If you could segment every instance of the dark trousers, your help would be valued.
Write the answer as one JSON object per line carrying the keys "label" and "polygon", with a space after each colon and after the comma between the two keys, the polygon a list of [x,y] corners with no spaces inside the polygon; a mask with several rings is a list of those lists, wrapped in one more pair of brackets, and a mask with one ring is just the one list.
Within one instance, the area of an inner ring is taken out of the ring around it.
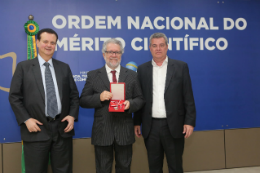
{"label": "dark trousers", "polygon": [[116,163],[115,167],[116,173],[130,173],[130,168],[132,157],[132,144],[130,145],[119,145],[114,142],[114,144],[109,146],[99,146],[95,145],[95,151],[96,169],[96,173],[111,173],[112,169],[112,166],[114,158],[114,150],[115,152],[115,163]]}
{"label": "dark trousers", "polygon": [[28,142],[24,141],[24,149],[25,163],[25,167],[26,173],[47,173],[48,166],[49,160],[49,152],[50,154],[51,163],[52,171],[54,173],[72,173],[72,137],[68,138],[65,138],[61,137],[58,131],[58,124],[60,120],[60,119],[50,122],[48,122],[49,130],[50,128],[51,139],[47,141],[32,142]]}
{"label": "dark trousers", "polygon": [[168,125],[166,119],[153,119],[152,124],[151,130],[149,136],[145,139],[145,143],[147,151],[148,157],[149,167],[150,173],[162,173],[164,154],[165,153],[167,161],[169,173],[183,173],[182,162],[182,158],[184,147],[184,138],[173,138],[171,134],[170,133]]}

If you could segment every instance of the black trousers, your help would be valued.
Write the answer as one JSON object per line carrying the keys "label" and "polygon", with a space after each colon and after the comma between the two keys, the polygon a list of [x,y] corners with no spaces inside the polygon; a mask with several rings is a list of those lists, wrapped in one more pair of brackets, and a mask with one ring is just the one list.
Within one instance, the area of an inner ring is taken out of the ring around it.
{"label": "black trousers", "polygon": [[151,130],[149,136],[145,139],[145,143],[147,151],[148,157],[149,167],[150,173],[162,173],[164,154],[165,153],[167,161],[169,173],[183,173],[182,162],[182,158],[184,147],[184,137],[182,138],[173,138],[169,130],[168,124],[166,119],[153,119],[152,124]]}
{"label": "black trousers", "polygon": [[132,157],[132,144],[130,145],[119,145],[114,142],[114,144],[109,146],[99,146],[95,145],[95,151],[96,169],[96,173],[111,173],[112,169],[112,166],[114,158],[114,150],[115,152],[115,163],[116,161],[115,169],[116,173],[130,173],[130,168]]}
{"label": "black trousers", "polygon": [[62,120],[58,119],[57,120],[50,122],[48,122],[48,127],[49,125],[51,135],[51,139],[47,141],[32,142],[28,142],[24,141],[24,149],[25,163],[25,167],[26,173],[47,173],[48,166],[49,160],[49,154],[50,152],[50,156],[52,171],[54,173],[72,173],[72,137],[68,138],[65,138],[61,137],[58,131],[58,123]]}

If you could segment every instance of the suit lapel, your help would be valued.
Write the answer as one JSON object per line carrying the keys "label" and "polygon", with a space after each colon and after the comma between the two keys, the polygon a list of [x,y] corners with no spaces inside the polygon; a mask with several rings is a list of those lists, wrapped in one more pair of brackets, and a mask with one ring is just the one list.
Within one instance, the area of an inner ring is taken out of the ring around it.
{"label": "suit lapel", "polygon": [[167,69],[166,78],[165,91],[165,93],[170,83],[172,77],[174,73],[175,68],[174,70],[174,64],[170,58],[168,58],[168,62]]}
{"label": "suit lapel", "polygon": [[38,87],[39,91],[41,94],[43,101],[45,101],[45,95],[42,79],[41,70],[39,64],[37,56],[35,59],[29,61],[32,61],[32,65],[33,73],[36,83]]}
{"label": "suit lapel", "polygon": [[108,89],[106,90],[110,91],[110,83],[108,77],[107,72],[105,68],[105,66],[103,66],[99,71],[99,76],[104,84],[104,86]]}
{"label": "suit lapel", "polygon": [[126,78],[128,74],[127,73],[128,69],[125,68],[121,66],[120,71],[119,78],[118,82],[125,82]]}
{"label": "suit lapel", "polygon": [[152,62],[150,62],[149,64],[148,62],[147,69],[147,73],[145,74],[147,74],[146,78],[147,76],[148,85],[146,85],[151,87],[146,87],[151,90],[149,91],[151,94],[152,96],[153,86],[153,69]]}
{"label": "suit lapel", "polygon": [[54,68],[56,79],[59,93],[60,99],[61,101],[62,99],[62,91],[63,87],[62,82],[62,76],[61,78],[62,74],[62,68],[58,66],[60,66],[60,63],[54,59],[52,57],[52,60]]}

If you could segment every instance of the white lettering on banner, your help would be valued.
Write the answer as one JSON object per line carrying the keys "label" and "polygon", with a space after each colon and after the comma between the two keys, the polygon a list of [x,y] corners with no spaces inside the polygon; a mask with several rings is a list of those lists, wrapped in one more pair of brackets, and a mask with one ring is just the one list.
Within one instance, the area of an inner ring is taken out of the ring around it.
{"label": "white lettering on banner", "polygon": [[[95,26],[95,29],[112,29],[112,27],[116,27],[116,29],[120,29],[122,28],[121,23],[121,16],[116,16],[114,20],[112,16],[100,16],[98,15],[93,18],[91,16],[83,15],[79,17],[80,16],[74,15],[68,15],[68,19],[67,19],[62,15],[57,15],[53,17],[52,22],[53,26],[58,29],[62,29],[66,27],[66,25],[68,25],[68,29],[89,29]],[[58,21],[61,20],[61,24],[58,24]]]}
{"label": "white lettering on banner", "polygon": [[136,28],[134,29],[139,29],[140,27],[139,23],[140,21],[138,16],[135,17],[135,20],[130,16],[127,17],[128,29],[132,29],[132,25]]}
{"label": "white lettering on banner", "polygon": [[80,71],[80,74],[78,75],[73,75],[74,80],[75,82],[79,82],[86,81],[87,77],[87,75],[88,71]]}
{"label": "white lettering on banner", "polygon": [[[173,17],[168,17],[158,16],[152,19],[148,16],[144,16],[141,20],[140,16],[127,16],[127,30],[171,30],[169,29],[177,30],[219,30],[219,26],[214,25],[214,18],[212,17],[207,18],[203,17],[198,18],[194,17],[184,17],[182,18],[177,16]],[[122,29],[121,16],[112,17],[112,16],[99,15],[93,16],[83,15],[79,16],[75,15],[68,15],[67,18],[62,15],[55,15],[52,20],[53,26],[58,29],[63,29],[67,27],[69,29],[100,29],[104,30],[109,29]],[[228,41],[222,37],[216,38],[210,37],[206,38],[200,37],[191,37],[187,34],[183,37],[175,37],[169,38],[168,49],[171,50],[175,49],[176,50],[193,51],[194,49],[203,50],[205,49],[210,51],[217,50],[223,51],[227,49],[228,45]],[[57,41],[56,49],[60,48],[66,51],[100,51],[103,42],[111,37],[79,37],[77,33],[72,37],[64,37]],[[223,18],[223,30],[230,30],[234,29],[241,30],[245,30],[247,26],[247,21],[243,18],[231,19],[233,18]],[[149,50],[149,37],[140,38],[142,37],[136,37],[131,40],[131,46],[133,50],[138,51],[142,50],[147,51]],[[117,39],[121,41],[124,47],[127,45],[123,38],[117,36]]]}
{"label": "white lettering on banner", "polygon": [[[183,41],[183,38],[171,38],[173,39],[171,40],[176,42],[176,50],[180,50],[180,42]],[[170,37],[169,39],[168,39],[170,43],[171,41]],[[170,50],[171,50],[171,49],[170,48]]]}
{"label": "white lettering on banner", "polygon": [[[62,49],[62,47],[64,51],[88,51],[86,50],[91,51],[98,51],[100,50],[99,46],[103,44],[106,40],[110,39],[112,37],[97,37],[93,38],[89,37],[78,37],[78,34],[74,34],[74,36],[73,37],[69,37],[69,39],[66,37],[64,37],[60,40],[58,39],[56,47],[56,51],[58,47]],[[119,37],[116,37],[117,40],[121,41],[121,42],[124,48],[126,44],[123,38]],[[69,50],[68,48],[69,46]],[[103,43],[100,43],[101,42]]]}
{"label": "white lettering on banner", "polygon": [[163,25],[159,26],[158,23],[159,20],[162,21],[166,20],[162,17],[160,16],[158,17],[156,17],[154,21],[154,25],[156,29],[160,30],[165,28],[165,25]]}
{"label": "white lettering on banner", "polygon": [[[190,18],[186,17],[183,19],[179,17],[172,17],[174,18],[158,16],[151,20],[149,16],[144,17],[143,21],[141,21],[139,16],[132,17],[127,15],[127,27],[129,30],[134,29],[138,30],[140,29],[142,30],[148,28],[151,30],[157,29],[158,30],[166,29],[167,30],[171,29],[178,30],[183,29],[188,30],[190,29],[195,30],[199,30],[203,29],[208,30],[219,30],[219,27],[214,25],[214,18],[209,16],[209,25],[204,17],[197,18],[193,17]],[[105,16],[97,15],[93,17],[86,15],[76,16],[78,15],[68,15],[68,19],[62,15],[57,15],[53,17],[52,22],[53,26],[58,29],[64,29],[68,24],[68,29],[89,29],[95,26],[95,29],[111,29],[115,28],[118,29],[122,29],[121,16],[117,16],[113,18],[112,16]],[[234,28],[234,26],[239,30],[245,30],[247,26],[247,21],[243,18],[239,18],[235,20],[230,18],[223,18],[223,30],[230,30]]]}
{"label": "white lettering on banner", "polygon": [[[209,19],[209,26],[207,23],[205,18],[203,17],[200,18],[198,24],[196,28],[196,18],[194,17],[191,18],[191,21],[188,17],[184,17],[184,21],[182,18],[178,17],[174,17],[170,20],[169,16],[165,18],[161,16],[156,17],[153,21],[148,17],[150,16],[145,16],[142,23],[141,28],[140,27],[140,17],[136,15],[134,20],[131,16],[127,16],[127,22],[129,31],[132,27],[133,25],[133,29],[138,29],[136,30],[148,28],[152,30],[155,28],[156,29],[160,30],[165,29],[169,30],[171,25],[171,27],[172,29],[177,30],[183,29],[183,28],[188,31],[189,27],[193,30],[199,30],[203,29],[208,30],[219,30],[219,28],[218,26],[214,26],[214,20],[211,16]],[[159,20],[161,24],[159,26]]]}
{"label": "white lettering on banner", "polygon": [[[95,49],[92,48],[94,40],[93,42],[93,39],[87,37],[83,37],[82,40],[82,51],[86,51],[87,49],[85,48],[88,48],[89,51],[93,51]],[[87,42],[89,43],[86,43]]]}
{"label": "white lettering on banner", "polygon": [[209,28],[206,21],[204,17],[201,17],[201,18],[197,27],[197,30],[201,30],[199,29],[204,28],[205,30],[209,30]]}
{"label": "white lettering on banner", "polygon": [[[235,23],[236,28],[239,30],[243,30],[247,27],[247,23],[245,19],[241,18],[238,18]],[[239,24],[241,21],[243,24],[240,28]]]}
{"label": "white lettering on banner", "polygon": [[219,27],[218,26],[214,26],[214,20],[211,16],[210,21],[210,30],[219,30]]}
{"label": "white lettering on banner", "polygon": [[199,38],[190,37],[190,50],[194,50],[193,49],[194,46],[198,46],[198,42]]}
{"label": "white lettering on banner", "polygon": [[[170,37],[168,38],[169,42],[168,44],[168,48],[170,51],[174,49],[178,51],[183,50],[187,51],[191,50],[190,51],[194,50],[194,47],[198,47],[199,50],[204,50],[204,48],[211,51],[217,49],[222,51],[228,48],[228,42],[225,38],[221,37],[217,39],[210,37],[205,39],[201,37],[190,37],[187,33],[184,38],[180,37]],[[57,41],[56,49],[56,51],[58,47],[66,51],[98,51],[100,50],[100,46],[102,46],[103,42],[104,42],[112,37],[97,37],[93,38],[89,37],[78,37],[78,34],[74,34],[74,36],[72,37],[66,38],[68,37],[63,37],[62,39]],[[149,38],[147,37],[142,38],[138,37],[134,37],[131,42],[131,46],[135,51],[139,51],[143,50],[145,51],[149,50]],[[115,38],[122,42],[123,47],[127,46],[124,39],[120,37]]]}
{"label": "white lettering on banner", "polygon": [[213,42],[216,40],[213,38],[207,38],[205,41],[205,47],[209,50],[214,50],[215,48],[215,46],[211,46],[210,47],[209,42]]}
{"label": "white lettering on banner", "polygon": [[[227,40],[224,38],[220,38],[216,41],[216,45],[219,50],[225,50],[227,48],[228,44]],[[221,47],[220,42],[223,42],[224,45],[222,46]]]}
{"label": "white lettering on banner", "polygon": [[68,41],[68,38],[64,37],[61,41],[57,40],[56,49],[57,52],[57,47],[61,48],[62,47],[64,46],[64,51],[68,51],[68,43],[67,45]]}
{"label": "white lettering on banner", "polygon": [[124,46],[125,48],[125,43],[124,39],[123,39],[119,37],[114,38],[118,40],[122,43],[123,48]]}
{"label": "white lettering on banner", "polygon": [[78,34],[73,35],[75,36],[69,38],[69,43],[70,51],[80,51],[81,50],[80,47],[76,47],[76,46],[80,46],[80,38],[76,36],[78,36]]}
{"label": "white lettering on banner", "polygon": [[[67,21],[65,17],[61,15],[57,15],[53,17],[52,22],[53,26],[58,29],[62,29],[67,25]],[[61,25],[57,24],[57,21],[59,19],[63,22],[60,24]]]}
{"label": "white lettering on banner", "polygon": [[137,37],[133,39],[131,43],[132,48],[137,51],[139,51],[143,49],[143,47],[142,46],[138,46],[138,48],[135,43],[137,42],[141,42],[144,40],[141,38]]}
{"label": "white lettering on banner", "polygon": [[112,37],[100,37],[100,41],[104,42],[111,38]]}
{"label": "white lettering on banner", "polygon": [[[144,50],[148,50],[148,46],[149,48],[148,43],[148,39],[146,36],[144,39],[137,37],[135,38],[131,41],[131,45],[134,50],[137,51]],[[144,47],[142,46],[136,46],[136,42],[143,42],[144,40]]]}
{"label": "white lettering on banner", "polygon": [[74,15],[69,15],[68,18],[68,27],[69,29],[73,29],[73,25],[76,29],[80,29],[79,25],[80,19],[78,16]]}
{"label": "white lettering on banner", "polygon": [[148,50],[148,46],[149,48],[148,43],[148,38],[144,38],[144,44],[145,42],[144,49],[144,50]]}
{"label": "white lettering on banner", "polygon": [[[204,50],[204,45],[202,44],[200,44],[200,50]],[[200,41],[200,43],[203,43],[204,40],[201,36]]]}
{"label": "white lettering on banner", "polygon": [[[84,29],[89,29],[93,27],[94,25],[94,19],[93,18],[89,16],[84,15],[82,16],[81,17],[81,28]],[[88,24],[86,24],[86,21],[88,21]]]}
{"label": "white lettering on banner", "polygon": [[96,20],[95,25],[96,23],[95,27],[96,25],[96,29],[106,29],[106,24],[105,26],[106,22],[105,23],[106,16],[95,16],[95,22]]}
{"label": "white lettering on banner", "polygon": [[112,29],[112,25],[115,26],[117,25],[117,29],[121,29],[121,16],[117,16],[114,21],[112,17],[113,16],[109,16],[107,17],[108,29]]}
{"label": "white lettering on banner", "polygon": [[[180,30],[183,26],[183,20],[179,17],[174,17],[171,21],[171,25],[173,29],[178,30]],[[179,25],[177,26],[175,25],[175,21],[178,21],[179,23]]]}
{"label": "white lettering on banner", "polygon": [[[172,41],[168,40],[168,49],[171,50],[172,50]],[[170,38],[169,37],[169,39],[170,39]]]}
{"label": "white lettering on banner", "polygon": [[152,25],[152,22],[151,22],[149,17],[147,16],[146,16],[143,21],[141,28],[141,29],[145,29],[146,27],[151,29],[152,31],[154,29]]}
{"label": "white lettering on banner", "polygon": [[224,21],[224,30],[229,30],[233,29],[234,25],[234,23],[233,19],[229,18],[224,18],[223,23]]}
{"label": "white lettering on banner", "polygon": [[184,50],[188,50],[188,38],[186,38],[190,36],[187,34],[186,33],[184,40]]}
{"label": "white lettering on banner", "polygon": [[187,17],[185,17],[184,20],[185,26],[185,30],[188,30],[188,26],[190,26],[192,30],[196,30],[196,18],[194,17],[192,17],[192,21],[189,21],[191,20]]}
{"label": "white lettering on banner", "polygon": [[170,17],[166,17],[166,29],[169,30],[170,29],[169,18]]}
{"label": "white lettering on banner", "polygon": [[[237,29],[240,30],[245,30],[247,26],[247,21],[243,18],[238,18],[234,23],[234,20],[230,18],[224,18],[223,21],[224,26],[224,30],[232,30],[234,27],[235,25]],[[242,22],[242,26],[239,25],[240,22]]]}
{"label": "white lettering on banner", "polygon": [[95,39],[95,51],[99,51],[99,38],[97,36]]}
{"label": "white lettering on banner", "polygon": [[[202,17],[199,22],[197,29],[197,30],[201,30],[199,29],[203,28],[207,30],[219,30],[219,27],[218,26],[214,26],[214,20],[211,16],[210,21],[210,26],[209,28],[206,22],[205,18]],[[192,27],[191,28],[191,29],[196,30],[196,18],[194,17],[192,17],[192,21],[190,21],[190,19],[186,17],[184,19],[185,26],[185,30],[188,30],[188,26]]]}
{"label": "white lettering on banner", "polygon": [[[189,37],[189,35],[187,33],[184,38],[175,37],[171,38],[168,38],[169,43],[168,44],[168,49],[171,51],[173,48],[174,44],[176,45],[175,48],[175,50],[180,51],[178,50],[184,49],[185,51],[192,50],[190,51],[194,50],[194,47],[198,47],[200,51],[201,50],[204,50],[204,47],[208,50],[212,51],[213,50],[217,49],[222,51],[226,49],[228,47],[228,43],[226,39],[222,37],[221,37],[216,40],[215,39],[210,37],[205,40],[201,37],[202,38],[194,37]],[[148,50],[149,45],[147,37],[142,38],[138,37],[134,37],[136,38],[132,39],[131,44],[132,47],[135,51]]]}

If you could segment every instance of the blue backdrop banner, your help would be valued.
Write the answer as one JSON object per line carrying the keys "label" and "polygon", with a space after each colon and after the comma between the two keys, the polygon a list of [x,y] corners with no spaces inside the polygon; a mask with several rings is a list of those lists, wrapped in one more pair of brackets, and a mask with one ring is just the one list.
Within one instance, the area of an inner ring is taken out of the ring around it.
{"label": "blue backdrop banner", "polygon": [[[102,67],[105,63],[101,51],[102,45],[105,40],[112,37],[121,40],[125,48],[125,52],[122,56],[121,65],[131,67],[139,65],[152,59],[149,49],[149,36],[156,32],[164,32],[169,39],[168,57],[187,62],[189,66],[197,111],[197,125],[195,130],[209,130],[233,128],[241,128],[260,127],[260,117],[257,111],[260,105],[260,78],[260,51],[259,47],[260,33],[260,24],[259,20],[260,12],[260,0],[230,0],[226,1],[206,0],[115,0],[48,0],[42,1],[16,0],[0,1],[1,18],[0,37],[1,42],[0,55],[0,143],[20,141],[20,130],[8,101],[8,97],[11,79],[17,63],[26,60],[27,54],[27,36],[24,30],[24,25],[28,20],[28,16],[32,14],[40,29],[45,28],[52,28],[58,33],[59,37],[54,58],[69,64],[70,66],[80,94],[86,81],[88,71]],[[76,138],[91,137],[94,109],[80,109],[79,121],[75,123]]]}

